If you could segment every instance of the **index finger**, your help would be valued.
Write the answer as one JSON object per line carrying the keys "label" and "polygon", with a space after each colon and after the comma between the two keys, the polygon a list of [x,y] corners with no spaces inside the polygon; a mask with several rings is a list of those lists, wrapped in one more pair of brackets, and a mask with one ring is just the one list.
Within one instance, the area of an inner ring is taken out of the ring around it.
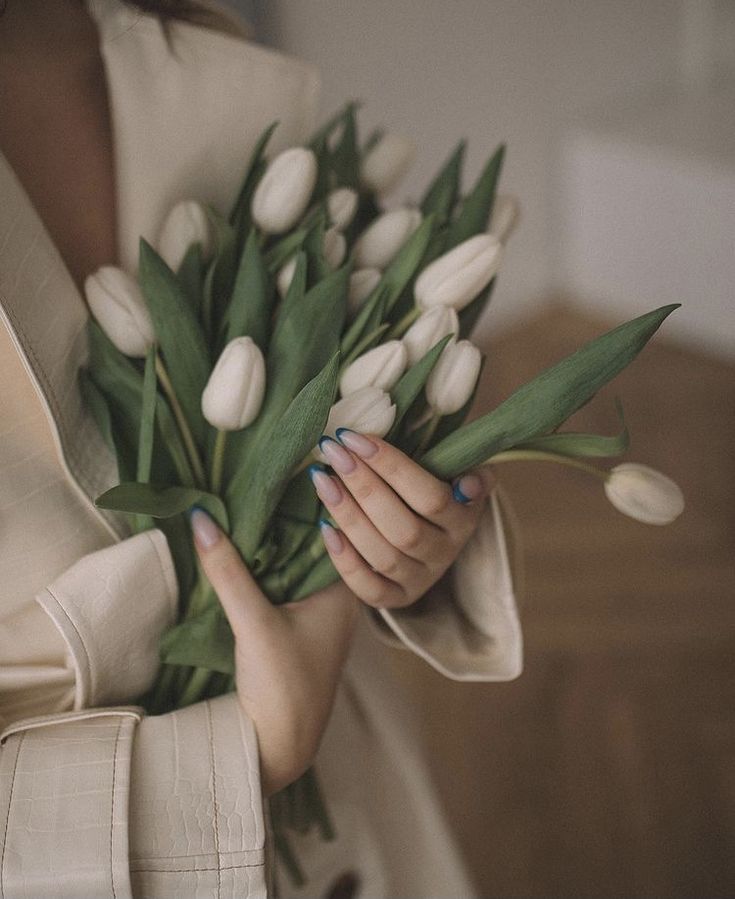
{"label": "index finger", "polygon": [[451,485],[437,478],[397,448],[377,437],[363,434],[344,428],[338,428],[336,437],[346,448],[365,461],[401,498],[407,505],[424,518],[442,527],[450,526],[456,519],[457,512],[462,508],[453,495]]}

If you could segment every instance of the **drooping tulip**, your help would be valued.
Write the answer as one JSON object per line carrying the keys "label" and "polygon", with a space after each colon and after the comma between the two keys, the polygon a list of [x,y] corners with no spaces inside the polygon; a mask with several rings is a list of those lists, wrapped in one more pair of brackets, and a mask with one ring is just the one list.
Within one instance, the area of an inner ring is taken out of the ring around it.
{"label": "drooping tulip", "polygon": [[358,195],[356,191],[350,188],[343,187],[332,190],[327,197],[327,210],[329,219],[332,226],[338,229],[343,230],[347,228],[352,221],[357,210],[358,202]]}
{"label": "drooping tulip", "polygon": [[84,286],[88,304],[92,314],[111,341],[125,355],[135,357],[144,357],[155,340],[155,333],[149,310],[136,280],[126,272],[116,266],[103,266],[86,278]]}
{"label": "drooping tulip", "polygon": [[[395,419],[396,407],[391,401],[389,394],[377,387],[366,386],[333,404],[323,433],[334,438],[338,428],[345,428],[382,437],[389,431]],[[317,446],[314,453],[318,458],[325,460]]]}
{"label": "drooping tulip", "polygon": [[418,209],[400,208],[382,214],[363,232],[356,242],[354,248],[355,263],[360,267],[383,269],[390,263],[403,245],[419,226],[423,217]]}
{"label": "drooping tulip", "polygon": [[408,365],[412,366],[417,362],[440,340],[448,334],[459,335],[459,321],[456,311],[451,307],[439,306],[422,313],[418,318],[409,328],[403,336],[402,341],[407,351]]}
{"label": "drooping tulip", "polygon": [[348,307],[351,313],[355,314],[359,309],[362,304],[373,291],[381,279],[382,275],[380,269],[370,268],[364,268],[356,270],[350,277],[348,292]]}
{"label": "drooping tulip", "polygon": [[446,346],[433,369],[426,383],[426,394],[429,404],[436,415],[449,415],[459,410],[471,397],[478,379],[482,358],[479,349],[468,340],[462,340]]}
{"label": "drooping tulip", "polygon": [[488,230],[501,244],[505,244],[510,236],[517,226],[520,219],[520,205],[518,199],[512,195],[499,194],[495,197],[489,223]]}
{"label": "drooping tulip", "polygon": [[682,491],[674,481],[656,470],[638,463],[623,463],[612,468],[604,485],[606,496],[616,509],[628,516],[648,524],[663,525],[671,523],[682,513],[685,503]]}
{"label": "drooping tulip", "polygon": [[190,246],[197,242],[201,244],[203,260],[210,259],[214,242],[214,230],[208,214],[204,206],[195,200],[184,200],[174,205],[165,220],[159,236],[158,249],[160,255],[173,271],[177,270]]}
{"label": "drooping tulip", "polygon": [[316,157],[312,150],[302,147],[294,147],[282,152],[271,161],[256,188],[252,199],[251,210],[254,222],[265,232],[271,234],[279,234],[288,230],[300,219],[307,207],[316,182],[318,166]]}
{"label": "drooping tulip", "polygon": [[251,337],[236,337],[227,344],[220,355],[203,392],[201,404],[204,417],[212,426],[222,431],[229,431],[242,429],[254,421],[260,411],[265,391],[265,365],[262,353]]}
{"label": "drooping tulip", "polygon": [[355,359],[345,370],[340,379],[339,388],[342,396],[348,396],[367,386],[377,387],[388,392],[397,382],[406,369],[407,359],[407,350],[400,340],[392,340],[375,347]]}
{"label": "drooping tulip", "polygon": [[499,269],[502,253],[502,244],[491,234],[478,234],[461,243],[428,265],[415,281],[414,294],[418,307],[424,310],[437,306],[450,306],[459,311],[470,303],[488,285]]}
{"label": "drooping tulip", "polygon": [[389,133],[382,137],[366,155],[362,163],[360,173],[360,179],[364,186],[380,195],[391,191],[405,174],[413,162],[416,155],[416,146],[409,138],[397,134]]}

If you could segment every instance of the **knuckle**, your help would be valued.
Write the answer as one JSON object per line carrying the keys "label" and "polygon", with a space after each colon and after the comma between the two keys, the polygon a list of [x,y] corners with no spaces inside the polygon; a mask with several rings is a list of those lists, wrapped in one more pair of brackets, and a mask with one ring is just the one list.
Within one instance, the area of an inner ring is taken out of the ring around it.
{"label": "knuckle", "polygon": [[401,553],[395,551],[386,553],[375,570],[384,576],[391,577],[399,572],[402,567],[402,557]]}
{"label": "knuckle", "polygon": [[423,536],[423,530],[421,526],[418,522],[409,523],[407,522],[397,533],[393,544],[400,550],[404,551],[417,549],[422,542]]}
{"label": "knuckle", "polygon": [[359,502],[365,501],[375,494],[375,484],[368,480],[362,480],[351,486],[351,491],[356,500]]}
{"label": "knuckle", "polygon": [[430,492],[426,497],[422,505],[421,514],[428,518],[432,518],[440,516],[445,513],[448,507],[450,496],[449,490],[436,489]]}

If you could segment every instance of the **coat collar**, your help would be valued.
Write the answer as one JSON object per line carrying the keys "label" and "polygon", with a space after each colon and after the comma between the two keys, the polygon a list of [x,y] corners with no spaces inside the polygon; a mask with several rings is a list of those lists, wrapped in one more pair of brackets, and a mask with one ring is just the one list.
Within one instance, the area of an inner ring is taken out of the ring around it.
{"label": "coat collar", "polygon": [[[313,67],[235,37],[185,23],[173,23],[170,49],[158,19],[134,10],[118,0],[86,0],[89,12],[97,23],[110,103],[115,167],[118,247],[118,263],[134,273],[140,235],[154,243],[167,210],[177,200],[194,197],[226,214],[257,136],[274,118],[280,119],[272,150],[302,141],[314,121],[319,80]],[[86,363],[86,305],[49,234],[5,156],[0,152],[0,318],[8,329],[46,413],[62,465],[72,483],[88,501],[115,483],[115,463],[81,402],[77,386],[78,368]]]}

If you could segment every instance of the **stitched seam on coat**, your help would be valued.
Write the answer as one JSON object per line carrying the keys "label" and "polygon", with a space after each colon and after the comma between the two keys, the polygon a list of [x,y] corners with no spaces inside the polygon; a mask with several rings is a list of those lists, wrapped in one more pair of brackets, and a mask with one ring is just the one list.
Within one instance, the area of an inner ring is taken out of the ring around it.
{"label": "stitched seam on coat", "polygon": [[157,869],[139,868],[131,869],[133,873],[192,873],[231,870],[235,870],[249,868],[263,867],[264,863],[245,864],[230,866],[219,866],[215,868],[208,867],[204,868],[165,869]]}
{"label": "stitched seam on coat", "polygon": [[206,705],[207,719],[209,735],[209,743],[212,773],[212,791],[214,810],[214,827],[215,849],[217,857],[217,897],[220,899],[221,894],[220,855],[220,847],[218,823],[218,811],[216,787],[216,771],[214,747],[213,725],[210,702],[207,700]]}
{"label": "stitched seam on coat", "polygon": [[86,705],[97,701],[96,679],[86,641],[74,621],[70,616],[58,597],[51,588],[46,588],[48,593],[55,601],[58,607],[70,624],[79,639],[80,643],[85,655],[88,682],[89,696],[83,698],[82,702]]}
{"label": "stitched seam on coat", "polygon": [[0,897],[5,896],[3,883],[4,877],[4,865],[7,842],[8,828],[11,808],[18,763],[20,756],[23,742],[26,732],[22,733],[18,742],[18,746],[14,763],[8,801],[8,807],[4,829],[2,857],[0,859]]}
{"label": "stitched seam on coat", "polygon": [[247,776],[250,799],[250,805],[256,837],[256,843],[260,844],[262,838],[264,843],[264,835],[260,833],[259,819],[255,812],[256,807],[256,802],[260,798],[255,796],[255,790],[253,782],[253,773],[256,769],[253,763],[251,756],[249,741],[250,734],[246,733],[245,715],[243,710],[239,703],[237,706],[240,735],[245,751],[248,768]]}
{"label": "stitched seam on coat", "polygon": [[110,870],[111,884],[113,899],[116,899],[116,893],[114,881],[113,846],[113,835],[116,781],[116,766],[119,742],[122,725],[122,717],[118,724],[113,752],[111,801],[110,832],[109,848],[110,856]]}

